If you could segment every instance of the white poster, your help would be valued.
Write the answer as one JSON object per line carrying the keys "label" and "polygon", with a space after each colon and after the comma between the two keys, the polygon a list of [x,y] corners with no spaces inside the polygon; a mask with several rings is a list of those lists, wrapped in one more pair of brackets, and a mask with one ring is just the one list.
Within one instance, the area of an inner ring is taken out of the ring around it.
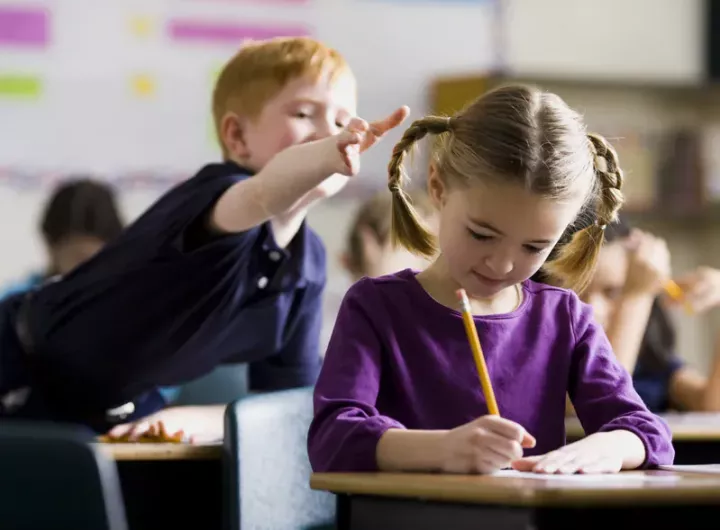
{"label": "white poster", "polygon": [[[360,115],[369,119],[381,117],[403,103],[411,106],[414,118],[426,113],[426,88],[435,75],[485,71],[497,66],[497,4],[490,0],[461,1],[285,0],[80,0],[0,1],[0,183],[32,187],[71,172],[92,172],[131,186],[154,186],[187,177],[203,164],[219,158],[210,117],[210,98],[215,75],[244,39],[307,33],[342,51],[359,79]],[[384,178],[389,151],[399,132],[366,158],[362,172],[372,180]]]}

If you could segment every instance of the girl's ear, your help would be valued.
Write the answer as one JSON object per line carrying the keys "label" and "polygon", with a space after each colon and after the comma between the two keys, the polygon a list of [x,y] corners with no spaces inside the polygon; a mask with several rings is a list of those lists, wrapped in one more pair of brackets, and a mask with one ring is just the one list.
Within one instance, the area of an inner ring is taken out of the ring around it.
{"label": "girl's ear", "polygon": [[436,167],[435,162],[431,162],[429,168],[427,186],[427,193],[434,207],[439,211],[446,201],[447,189],[438,172]]}

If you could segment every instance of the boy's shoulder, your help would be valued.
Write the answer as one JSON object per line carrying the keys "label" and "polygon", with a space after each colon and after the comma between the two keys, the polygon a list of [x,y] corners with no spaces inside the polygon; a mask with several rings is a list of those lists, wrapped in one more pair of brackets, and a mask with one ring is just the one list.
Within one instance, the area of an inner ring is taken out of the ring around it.
{"label": "boy's shoulder", "polygon": [[209,181],[221,180],[231,184],[237,181],[253,176],[254,172],[231,161],[226,161],[222,162],[212,162],[204,165],[193,175],[180,185],[201,185]]}

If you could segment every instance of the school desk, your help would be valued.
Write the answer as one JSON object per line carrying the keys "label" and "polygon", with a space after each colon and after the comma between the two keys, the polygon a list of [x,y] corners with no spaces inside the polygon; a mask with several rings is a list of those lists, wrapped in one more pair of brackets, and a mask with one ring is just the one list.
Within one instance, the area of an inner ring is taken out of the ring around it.
{"label": "school desk", "polygon": [[222,529],[225,524],[223,477],[223,445],[218,442],[199,445],[138,443],[98,444],[103,452],[116,461],[130,530],[156,530],[160,528],[178,529],[183,528]]}
{"label": "school desk", "polygon": [[675,528],[717,528],[720,511],[720,476],[653,471],[649,472],[631,472],[600,478],[590,476],[518,478],[486,476],[371,473],[315,474],[311,477],[311,487],[336,493],[338,502],[337,530],[375,530],[409,528],[414,530],[445,529],[460,530],[486,528],[518,529],[573,528],[591,529],[644,528],[668,528],[668,522],[676,521]]}
{"label": "school desk", "polygon": [[[720,413],[669,413],[660,415],[668,424],[672,432],[674,445],[676,452],[675,464],[686,465],[720,463]],[[577,418],[567,418],[566,423],[566,430],[568,443],[584,437],[584,432]]]}

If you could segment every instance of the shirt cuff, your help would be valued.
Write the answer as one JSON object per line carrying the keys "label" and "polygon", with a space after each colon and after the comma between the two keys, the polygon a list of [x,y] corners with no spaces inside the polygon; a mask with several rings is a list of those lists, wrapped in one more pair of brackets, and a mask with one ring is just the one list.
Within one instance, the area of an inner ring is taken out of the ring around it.
{"label": "shirt cuff", "polygon": [[337,450],[327,461],[327,471],[336,472],[374,472],[379,471],[377,460],[377,444],[388,429],[407,429],[404,425],[393,419],[385,416],[374,416],[357,423],[355,428],[348,432],[345,442],[338,444]]}
{"label": "shirt cuff", "polygon": [[654,434],[650,434],[645,430],[633,424],[622,424],[624,425],[610,424],[603,427],[597,432],[610,432],[620,430],[628,431],[636,435],[641,441],[645,448],[645,459],[638,469],[651,469],[656,468],[660,465],[668,465],[673,463],[674,459],[674,449],[671,441],[672,437],[670,429],[667,425],[661,418],[657,417],[656,422],[651,428],[658,427],[658,432]]}

